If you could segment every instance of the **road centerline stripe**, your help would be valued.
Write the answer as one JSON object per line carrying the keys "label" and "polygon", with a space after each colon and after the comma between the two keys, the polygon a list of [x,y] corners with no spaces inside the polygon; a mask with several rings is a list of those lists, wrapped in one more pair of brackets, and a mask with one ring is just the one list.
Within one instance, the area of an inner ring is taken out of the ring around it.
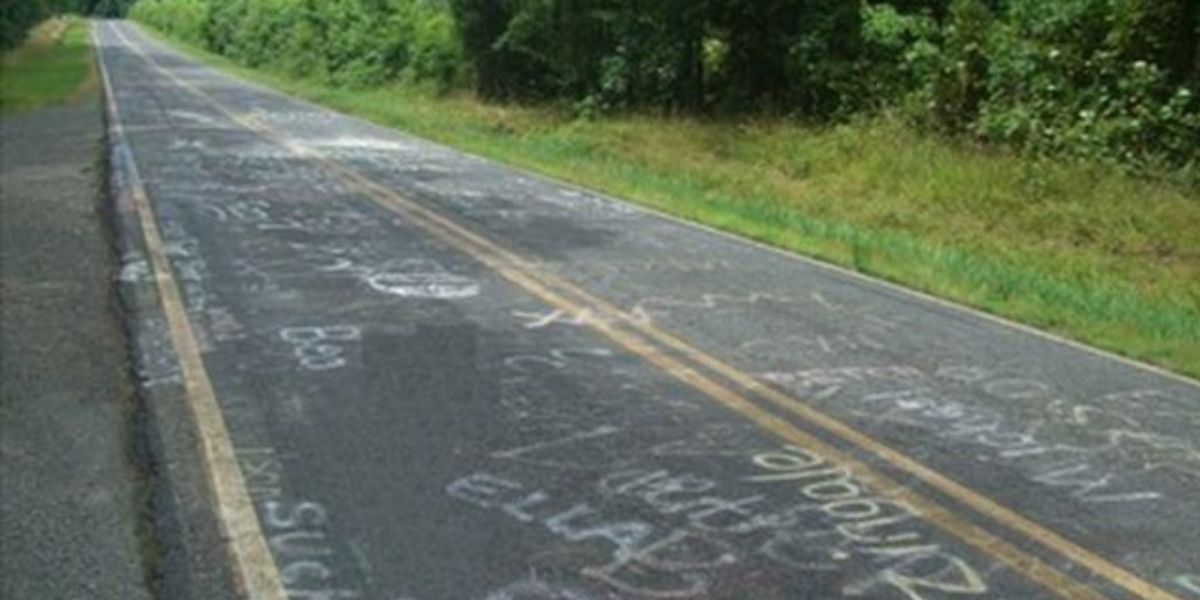
{"label": "road centerline stripe", "polygon": [[[115,33],[154,70],[207,102],[236,123],[321,166],[381,204],[413,220],[430,233],[486,265],[550,305],[579,315],[589,308],[614,317],[639,332],[832,435],[879,458],[986,517],[1137,595],[1155,600],[1179,600],[1174,595],[973,490],[788,395],[783,394],[656,327],[636,321],[630,314],[558,277],[541,271],[535,263],[370,179],[345,164],[288,138],[256,119],[237,113],[191,82],[180,78],[135,46],[119,29]],[[856,470],[856,474],[912,499],[935,524],[1067,598],[1100,598],[1104,596],[989,532],[881,475],[871,468],[758,406],[642,339],[603,320],[592,319],[586,324],[635,354],[782,438],[829,450]],[[567,299],[564,294],[576,296],[576,300]]]}

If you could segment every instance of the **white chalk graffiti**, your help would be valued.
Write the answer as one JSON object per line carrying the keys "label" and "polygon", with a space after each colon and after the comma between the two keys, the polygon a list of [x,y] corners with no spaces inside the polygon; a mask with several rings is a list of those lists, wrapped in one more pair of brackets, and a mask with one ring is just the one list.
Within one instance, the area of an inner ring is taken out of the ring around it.
{"label": "white chalk graffiti", "polygon": [[644,298],[633,305],[631,312],[641,312],[656,318],[666,317],[677,311],[738,311],[760,306],[792,307],[796,311],[809,311],[814,305],[828,311],[854,317],[862,327],[883,335],[892,331],[902,324],[893,318],[885,318],[862,309],[832,302],[819,293],[814,292],[807,297],[795,296],[785,293],[763,292],[746,293],[703,293],[695,297],[685,298],[658,296]]}
{"label": "white chalk graffiti", "polygon": [[780,305],[797,304],[802,304],[806,302],[789,296],[770,293],[753,292],[748,294],[739,295],[722,293],[705,293],[696,298],[685,299],[661,296],[648,297],[637,302],[634,306],[634,310],[640,310],[649,314],[669,314],[672,310],[683,309],[712,311],[717,310],[736,310],[741,308],[763,304],[776,304]]}
{"label": "white chalk graffiti", "polygon": [[[748,493],[722,494],[718,481],[691,473],[639,468],[620,470],[601,477],[594,483],[598,498],[584,502],[559,499],[546,490],[483,471],[454,481],[445,488],[449,496],[527,524],[536,525],[569,542],[605,543],[610,549],[608,563],[580,565],[578,574],[626,597],[671,599],[707,597],[729,569],[741,564],[758,571],[765,565],[808,572],[842,571],[852,562],[856,566],[845,572],[844,592],[851,596],[876,595],[884,587],[909,600],[982,595],[989,591],[982,574],[963,557],[929,537],[917,511],[903,501],[873,495],[849,471],[813,453],[791,446],[752,457],[759,472],[745,477],[739,486],[752,488]],[[528,452],[557,452],[560,445],[613,432],[604,428],[502,453],[504,458],[518,458]],[[624,518],[611,512],[634,501],[646,507],[639,515],[656,514],[666,521]],[[558,598],[559,588],[535,586],[528,588],[531,598]],[[779,490],[796,490],[798,497],[781,499]]]}
{"label": "white chalk graffiti", "polygon": [[743,448],[752,447],[758,442],[759,430],[752,425],[734,424],[715,424],[693,430],[689,437],[657,444],[648,450],[649,455],[663,457],[693,457],[740,456],[744,454]]}
{"label": "white chalk graffiti", "polygon": [[[987,460],[1015,466],[1025,472],[1031,480],[1048,486],[1066,489],[1073,497],[1089,503],[1104,503],[1159,499],[1162,495],[1155,491],[1122,486],[1113,460],[1101,461],[1105,468],[1093,466],[1093,460],[1115,447],[1108,442],[1120,443],[1119,439],[1111,439],[1091,447],[1076,446],[1046,440],[1067,439],[1053,433],[1062,423],[1051,426],[1042,421],[1020,430],[994,411],[969,407],[926,389],[906,389],[900,391],[869,394],[852,402],[865,406],[861,414],[869,414],[875,419],[892,421],[937,431],[939,437],[958,440],[979,446],[986,452],[982,456]],[[1147,467],[1144,462],[1138,469]]]}
{"label": "white chalk graffiti", "polygon": [[283,465],[273,448],[266,447],[262,448],[239,448],[237,452],[238,460],[248,492],[253,500],[258,501],[279,498],[282,494],[282,475]]}
{"label": "white chalk graffiti", "polygon": [[318,503],[307,501],[296,502],[272,500],[263,502],[261,508],[263,525],[269,546],[279,567],[280,578],[289,600],[347,600],[361,597],[359,592],[336,585],[337,572],[327,562],[334,552],[325,531],[328,519],[326,510]]}
{"label": "white chalk graffiti", "polygon": [[607,271],[613,274],[618,274],[633,271],[660,272],[664,271],[686,273],[712,272],[737,269],[736,265],[731,261],[726,260],[695,257],[679,258],[665,255],[647,259],[636,258],[610,262],[592,261],[584,261],[572,262],[575,267],[582,269],[590,269]]}
{"label": "white chalk graffiti", "polygon": [[614,496],[628,496],[638,499],[662,515],[683,515],[690,529],[716,534],[744,534],[767,528],[773,528],[795,522],[794,515],[760,515],[755,508],[766,500],[766,496],[761,494],[744,495],[736,498],[725,498],[711,493],[719,485],[714,480],[687,473],[676,474],[666,470],[631,469],[608,475],[599,482],[598,487],[603,494]]}
{"label": "white chalk graffiti", "polygon": [[573,213],[583,210],[603,214],[608,213],[615,216],[634,214],[636,210],[623,203],[611,201],[593,194],[567,188],[552,188],[545,191],[534,183],[529,197],[561,209],[565,209]]}
{"label": "white chalk graffiti", "polygon": [[577,327],[586,325],[591,313],[590,309],[584,309],[578,313],[571,315],[560,309],[557,309],[546,313],[523,311],[513,311],[512,315],[524,321],[523,325],[524,329],[541,329],[559,323]]}
{"label": "white chalk graffiti", "polygon": [[347,365],[345,343],[361,341],[361,330],[355,326],[338,325],[340,326],[300,327],[283,328],[279,333],[280,338],[292,345],[293,354],[305,370],[319,371],[339,368]]}
{"label": "white chalk graffiti", "polygon": [[1175,578],[1175,583],[1181,588],[1200,598],[1200,574],[1184,574]]}
{"label": "white chalk graffiti", "polygon": [[308,144],[319,147],[333,149],[368,150],[388,152],[414,150],[416,145],[409,143],[403,143],[398,141],[373,137],[358,137],[342,135],[334,138],[319,138],[304,141]]}
{"label": "white chalk graffiti", "polygon": [[121,281],[127,283],[137,283],[151,280],[153,275],[149,263],[144,259],[138,258],[136,259],[130,259],[123,263],[118,278]]}
{"label": "white chalk graffiti", "polygon": [[[1153,432],[1137,422],[1156,409],[1165,412],[1171,398],[1159,392],[1143,390],[1104,395],[1094,405],[1067,399],[1045,382],[1028,378],[1000,375],[978,366],[946,365],[929,374],[909,365],[873,367],[843,367],[759,373],[761,379],[803,394],[809,400],[825,400],[835,397],[849,414],[875,421],[889,421],[934,432],[939,437],[976,446],[980,451],[972,456],[977,460],[1014,467],[1032,482],[1063,490],[1075,499],[1094,505],[1154,501],[1166,498],[1164,491],[1151,486],[1147,477],[1160,471],[1200,479],[1200,448],[1179,437]],[[977,406],[945,389],[947,383],[965,386],[972,392],[1004,401],[1022,416],[1020,422],[993,406]],[[1186,421],[1188,415],[1173,407],[1168,416]],[[1147,410],[1124,410],[1139,400],[1148,405]],[[1180,484],[1180,477],[1171,477],[1173,486]]]}
{"label": "white chalk graffiti", "polygon": [[406,298],[419,298],[448,300],[470,298],[480,294],[480,286],[467,278],[444,272],[384,272],[370,275],[366,279],[367,284],[374,290],[389,294]]}
{"label": "white chalk graffiti", "polygon": [[220,222],[235,222],[244,224],[262,232],[287,231],[354,234],[375,224],[366,214],[348,209],[327,208],[297,203],[274,203],[263,200],[237,200],[220,204],[202,203],[196,206]]}
{"label": "white chalk graffiti", "polygon": [[870,336],[862,334],[841,334],[833,335],[808,334],[804,335],[773,336],[763,339],[752,340],[742,344],[739,348],[744,351],[749,350],[766,349],[777,353],[798,354],[811,349],[824,354],[834,355],[848,352],[863,353],[861,352],[883,350],[887,347],[880,341]]}
{"label": "white chalk graffiti", "polygon": [[807,398],[820,400],[832,397],[843,391],[844,387],[857,383],[872,381],[914,381],[923,379],[925,374],[914,368],[901,365],[883,366],[842,367],[783,372],[768,372],[759,374],[760,378],[778,385],[802,391]]}
{"label": "white chalk graffiti", "polygon": [[[414,259],[390,263],[377,267],[370,267],[358,264],[354,260],[340,256],[332,259],[331,263],[316,267],[319,272],[331,274],[352,276],[360,279],[375,291],[405,298],[422,299],[458,300],[478,296],[480,292],[479,284],[470,279],[450,272],[434,261]],[[338,249],[332,254],[343,254]]]}
{"label": "white chalk graffiti", "polygon": [[211,307],[206,312],[207,325],[205,329],[207,334],[211,336],[214,341],[225,342],[243,339],[247,336],[243,326],[228,308],[220,307]]}
{"label": "white chalk graffiti", "polygon": [[648,314],[638,309],[621,316],[600,314],[588,308],[584,308],[576,312],[571,313],[557,309],[547,312],[513,311],[513,316],[525,322],[521,325],[526,329],[542,329],[557,324],[578,327],[586,326],[590,323],[613,323],[619,320],[627,320],[635,324],[649,325],[652,320]]}
{"label": "white chalk graffiti", "polygon": [[507,357],[503,362],[506,374],[498,381],[505,391],[501,403],[515,414],[527,414],[525,396],[517,391],[552,373],[581,367],[587,359],[601,359],[614,357],[614,353],[607,348],[595,346],[584,346],[573,348],[552,348],[544,353],[534,354],[520,354]]}
{"label": "white chalk graffiti", "polygon": [[[920,513],[905,502],[871,495],[847,468],[831,464],[821,456],[799,447],[787,446],[779,451],[756,455],[752,461],[765,472],[748,477],[748,481],[761,484],[794,483],[802,496],[815,504],[815,509],[834,522],[831,532],[841,539],[843,552],[889,563],[882,571],[846,587],[846,591],[852,595],[863,595],[876,586],[888,586],[903,593],[908,600],[923,600],[930,597],[926,592],[982,596],[989,589],[979,572],[965,560],[922,535],[918,530],[902,525],[919,519]],[[788,563],[803,564],[811,562],[811,551],[801,545],[802,560],[788,559],[785,548],[795,531],[783,530],[784,538],[774,538],[764,550],[768,555]],[[774,518],[795,518],[793,514]],[[845,554],[833,558],[846,559]]]}
{"label": "white chalk graffiti", "polygon": [[[539,442],[515,448],[492,452],[491,457],[533,464],[541,466],[570,468],[576,466],[574,463],[562,460],[561,453],[562,448],[584,441],[610,437],[621,431],[617,427],[604,425],[588,431],[572,433],[559,439]],[[551,456],[541,456],[544,452]]]}
{"label": "white chalk graffiti", "polygon": [[[602,357],[613,357],[613,352],[607,348],[599,347],[582,347],[580,348],[564,348],[552,349],[546,355],[534,354],[527,354],[512,356],[505,359],[504,364],[509,370],[524,374],[543,368],[562,369],[572,362],[573,358]],[[541,365],[536,368],[532,365]]]}
{"label": "white chalk graffiti", "polygon": [[176,273],[176,277],[184,294],[185,311],[192,317],[199,317],[208,305],[210,300],[206,284],[208,280],[208,266],[200,251],[199,240],[189,235],[178,221],[163,218],[161,225],[165,244],[164,249]]}
{"label": "white chalk graffiti", "polygon": [[283,464],[272,447],[238,449],[238,459],[251,496],[258,505],[261,521],[268,545],[279,568],[281,581],[289,600],[349,600],[361,597],[361,593],[339,583],[339,573],[330,559],[335,553],[334,545],[328,533],[328,512],[322,504],[310,501],[296,501],[285,499],[282,487]]}
{"label": "white chalk graffiti", "polygon": [[[446,492],[453,497],[486,509],[497,509],[519,522],[538,523],[551,533],[573,542],[601,542],[612,546],[610,563],[583,568],[581,575],[601,581],[622,592],[648,598],[691,598],[704,594],[711,584],[710,570],[727,566],[737,561],[732,546],[726,542],[682,529],[659,535],[654,525],[638,520],[613,519],[586,502],[573,503],[566,509],[536,510],[552,502],[550,495],[540,490],[528,490],[521,483],[486,473],[478,473],[454,481],[446,487]],[[538,516],[537,511],[549,516]]]}

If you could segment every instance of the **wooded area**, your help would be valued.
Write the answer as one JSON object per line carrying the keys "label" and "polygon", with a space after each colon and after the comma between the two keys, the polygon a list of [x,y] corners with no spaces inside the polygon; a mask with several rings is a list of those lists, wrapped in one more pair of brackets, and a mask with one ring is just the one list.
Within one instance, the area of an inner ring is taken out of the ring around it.
{"label": "wooded area", "polygon": [[55,15],[68,13],[109,17],[123,16],[135,0],[5,0],[0,7],[0,51],[6,51],[20,44],[25,37],[28,30],[42,20]]}
{"label": "wooded area", "polygon": [[242,62],[352,86],[372,86],[396,81],[419,82],[447,89],[470,86],[486,99],[569,102],[582,117],[630,109],[729,115],[773,113],[821,123],[865,112],[891,110],[927,129],[1010,145],[1030,153],[1102,159],[1146,172],[1172,171],[1196,182],[1200,149],[1200,1],[1180,0],[894,0],[890,2],[824,0],[140,0],[132,16],[169,33]]}

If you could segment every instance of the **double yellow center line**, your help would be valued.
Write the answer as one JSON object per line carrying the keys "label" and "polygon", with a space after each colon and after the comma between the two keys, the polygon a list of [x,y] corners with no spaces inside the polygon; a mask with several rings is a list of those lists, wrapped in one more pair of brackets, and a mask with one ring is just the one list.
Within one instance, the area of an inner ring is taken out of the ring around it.
{"label": "double yellow center line", "polygon": [[[618,346],[660,368],[664,372],[789,443],[818,452],[850,468],[864,482],[913,507],[932,524],[1066,599],[1102,600],[1107,596],[1033,555],[912,490],[853,456],[801,429],[761,406],[750,397],[765,401],[801,421],[879,459],[897,471],[924,484],[998,524],[1079,565],[1137,597],[1153,600],[1180,600],[1177,596],[925,465],[797,399],[758,382],[753,377],[620,308],[543,269],[530,260],[371,179],[349,165],[285,136],[270,126],[228,107],[203,89],[166,69],[114,28],[124,44],[164,77],[201,99],[238,124],[317,166],[451,247],[471,257],[551,307],[575,315],[593,315],[583,322]],[[739,388],[735,389],[713,377],[713,373]]]}

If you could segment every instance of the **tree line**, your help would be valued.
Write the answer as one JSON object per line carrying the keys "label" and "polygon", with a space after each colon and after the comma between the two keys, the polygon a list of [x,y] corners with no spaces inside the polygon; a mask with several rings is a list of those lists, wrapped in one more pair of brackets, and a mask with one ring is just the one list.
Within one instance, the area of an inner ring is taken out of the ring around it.
{"label": "tree line", "polygon": [[0,7],[0,51],[7,51],[21,44],[29,29],[46,18],[56,15],[67,13],[108,17],[123,16],[135,0],[4,0]]}
{"label": "tree line", "polygon": [[585,116],[625,109],[725,115],[772,113],[823,123],[886,109],[929,129],[1009,144],[1032,153],[1097,158],[1139,168],[1196,172],[1200,147],[1200,3],[1195,0],[233,0],[139,0],[132,15],[160,29],[244,63],[354,86],[406,81],[449,89],[470,87],[486,99],[563,102]]}

